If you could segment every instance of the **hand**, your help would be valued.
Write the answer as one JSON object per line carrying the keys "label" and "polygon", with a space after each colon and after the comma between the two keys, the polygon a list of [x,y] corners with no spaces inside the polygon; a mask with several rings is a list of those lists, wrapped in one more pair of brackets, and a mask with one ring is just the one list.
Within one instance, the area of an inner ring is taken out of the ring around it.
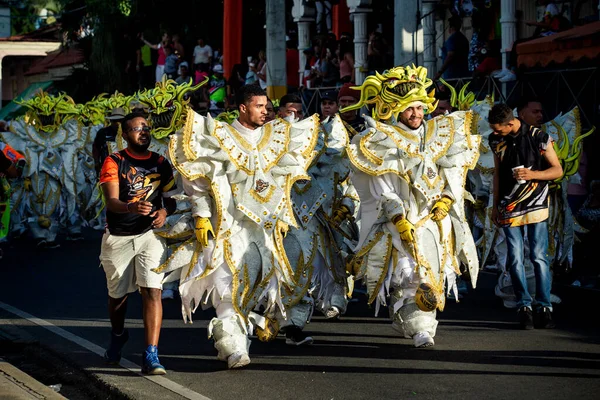
{"label": "hand", "polygon": [[167,216],[167,212],[166,209],[162,208],[162,209],[156,211],[149,215],[154,219],[152,223],[152,228],[155,229],[160,228],[165,224]]}
{"label": "hand", "polygon": [[211,233],[213,237],[215,236],[211,222],[209,218],[203,217],[197,217],[195,224],[195,234],[198,241],[202,247],[208,246],[209,235],[207,234]]}
{"label": "hand", "polygon": [[333,222],[338,225],[351,214],[348,208],[344,205],[341,205],[333,210]]}
{"label": "hand", "polygon": [[446,217],[449,211],[452,204],[452,200],[448,197],[444,197],[435,203],[432,209],[432,220],[436,221],[440,221]]}
{"label": "hand", "polygon": [[494,225],[499,227],[499,212],[497,207],[495,205],[493,208],[492,206],[492,211],[491,218],[492,222]]}
{"label": "hand", "polygon": [[442,76],[442,72],[440,71],[441,72],[437,72],[433,79],[433,81],[435,81],[439,80]]}
{"label": "hand", "polygon": [[23,186],[25,191],[30,192],[32,189],[32,183],[30,178],[25,178],[23,182]]}
{"label": "hand", "polygon": [[401,217],[395,224],[398,231],[402,240],[412,242],[414,241],[414,236],[415,228],[413,224],[405,218]]}
{"label": "hand", "polygon": [[137,201],[139,202],[127,203],[127,210],[131,213],[145,216],[150,214],[153,206],[152,203],[145,201]]}
{"label": "hand", "polygon": [[536,171],[533,171],[528,168],[520,168],[513,171],[513,177],[517,180],[523,180],[527,181],[536,179]]}

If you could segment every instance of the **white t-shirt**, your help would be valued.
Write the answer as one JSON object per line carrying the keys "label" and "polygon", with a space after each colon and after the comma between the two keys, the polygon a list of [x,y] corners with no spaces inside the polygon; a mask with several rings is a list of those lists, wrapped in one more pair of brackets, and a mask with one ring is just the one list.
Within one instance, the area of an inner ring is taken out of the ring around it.
{"label": "white t-shirt", "polygon": [[204,63],[209,63],[210,59],[212,55],[212,48],[208,45],[206,45],[202,47],[198,45],[196,46],[195,46],[193,54],[194,58],[194,62],[195,64]]}

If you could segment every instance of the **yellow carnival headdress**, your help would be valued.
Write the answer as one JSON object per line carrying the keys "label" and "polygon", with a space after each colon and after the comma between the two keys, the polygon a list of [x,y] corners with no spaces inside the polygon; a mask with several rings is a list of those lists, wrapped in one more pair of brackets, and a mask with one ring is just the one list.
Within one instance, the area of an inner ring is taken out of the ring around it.
{"label": "yellow carnival headdress", "polygon": [[413,66],[396,67],[386,71],[382,74],[377,72],[374,76],[367,77],[361,86],[357,86],[352,88],[361,91],[361,97],[358,103],[342,109],[342,113],[348,111],[360,109],[363,105],[374,105],[372,113],[374,119],[385,120],[395,116],[396,120],[398,115],[409,107],[416,105],[421,105],[426,109],[425,114],[433,112],[437,106],[437,101],[434,96],[436,90],[432,90],[428,95],[426,89],[432,85],[432,80],[427,77],[427,69],[423,67],[417,67]]}
{"label": "yellow carnival headdress", "polygon": [[185,117],[190,99],[186,94],[195,91],[208,82],[208,78],[194,86],[192,81],[178,85],[174,80],[167,79],[165,74],[161,81],[156,83],[154,88],[138,94],[138,100],[149,108],[149,122],[151,126],[153,138],[162,139],[184,127],[185,121]]}
{"label": "yellow carnival headdress", "polygon": [[475,103],[476,97],[474,93],[470,91],[466,92],[470,82],[468,82],[462,86],[462,87],[457,97],[456,89],[451,85],[444,80],[445,79],[440,78],[440,82],[446,86],[450,90],[451,96],[450,103],[452,107],[457,109],[460,111],[466,111],[470,109]]}
{"label": "yellow carnival headdress", "polygon": [[17,103],[27,108],[26,120],[37,129],[46,133],[54,132],[57,129],[65,122],[71,118],[75,117],[79,112],[76,104],[72,98],[64,93],[55,96],[51,95],[44,91],[40,91],[34,95],[31,99],[19,101]]}

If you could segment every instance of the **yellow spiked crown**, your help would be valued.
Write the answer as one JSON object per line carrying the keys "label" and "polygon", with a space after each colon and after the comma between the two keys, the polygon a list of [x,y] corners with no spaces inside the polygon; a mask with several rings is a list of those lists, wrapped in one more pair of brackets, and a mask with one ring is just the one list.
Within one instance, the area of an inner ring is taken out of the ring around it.
{"label": "yellow spiked crown", "polygon": [[[433,112],[437,106],[437,101],[434,96],[435,90],[427,93],[426,89],[432,85],[432,80],[427,77],[427,69],[423,67],[417,67],[413,66],[397,67],[385,71],[381,74],[377,72],[374,76],[367,77],[361,86],[357,86],[352,88],[361,91],[361,97],[358,103],[340,110],[342,112],[359,109],[365,105],[373,105],[372,115],[374,119],[383,120],[393,117],[397,119],[398,115],[409,107],[415,105],[423,105],[426,114]],[[401,91],[405,83],[412,83],[413,88],[405,92]]]}

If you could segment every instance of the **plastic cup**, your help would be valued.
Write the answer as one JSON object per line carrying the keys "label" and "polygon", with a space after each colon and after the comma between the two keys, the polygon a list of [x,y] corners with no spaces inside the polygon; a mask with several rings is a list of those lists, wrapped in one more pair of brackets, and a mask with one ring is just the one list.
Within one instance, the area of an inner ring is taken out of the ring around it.
{"label": "plastic cup", "polygon": [[[512,168],[513,174],[516,170],[524,168],[526,168],[522,165],[518,166]],[[527,181],[523,180],[517,180],[517,183],[519,184],[523,184]]]}

